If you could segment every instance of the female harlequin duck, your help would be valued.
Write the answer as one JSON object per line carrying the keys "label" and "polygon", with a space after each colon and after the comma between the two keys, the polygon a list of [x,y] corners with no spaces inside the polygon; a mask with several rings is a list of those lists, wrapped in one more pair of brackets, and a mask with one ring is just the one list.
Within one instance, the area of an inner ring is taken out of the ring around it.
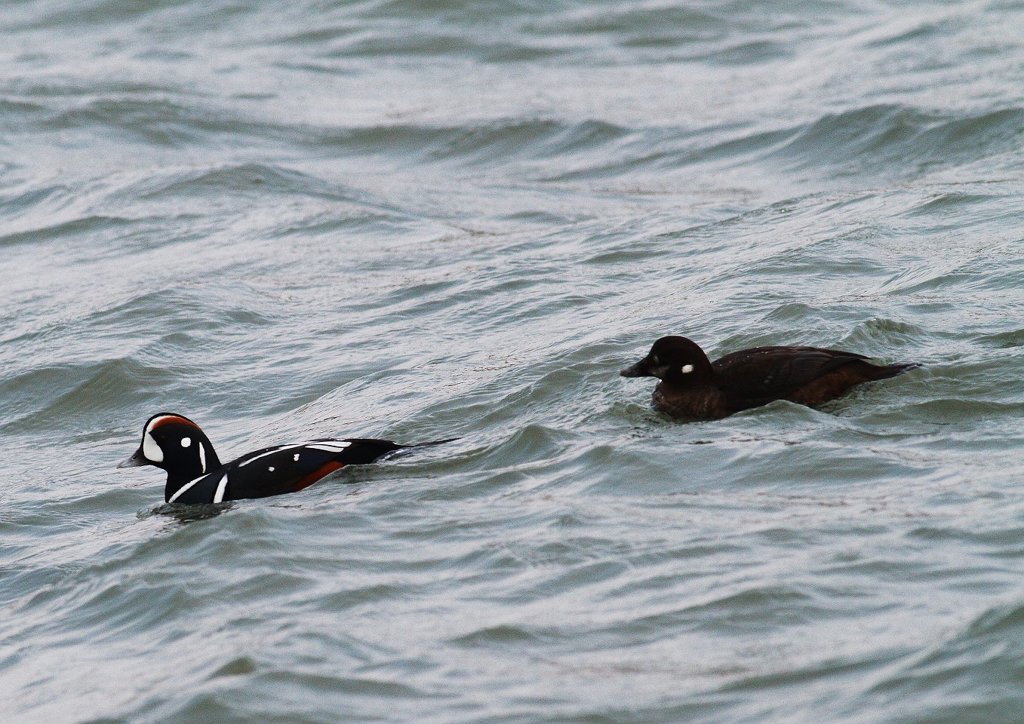
{"label": "female harlequin duck", "polygon": [[381,439],[319,439],[303,443],[270,447],[252,452],[226,464],[221,463],[209,439],[197,424],[182,415],[160,412],[145,423],[140,449],[117,467],[153,465],[168,472],[164,498],[167,503],[207,504],[240,499],[267,497],[302,490],[329,474],[347,465],[371,463],[387,453],[404,448],[444,443],[450,440],[413,445],[404,445]]}
{"label": "female harlequin duck", "polygon": [[867,357],[855,353],[821,348],[776,346],[752,348],[731,353],[712,363],[697,344],[681,336],[667,336],[657,340],[646,357],[619,373],[625,377],[653,376],[660,380],[653,393],[653,407],[674,417],[699,420],[720,419],[739,411],[782,399],[810,406],[820,404],[840,396],[856,384],[891,377],[918,366],[912,363],[881,366],[867,362]]}

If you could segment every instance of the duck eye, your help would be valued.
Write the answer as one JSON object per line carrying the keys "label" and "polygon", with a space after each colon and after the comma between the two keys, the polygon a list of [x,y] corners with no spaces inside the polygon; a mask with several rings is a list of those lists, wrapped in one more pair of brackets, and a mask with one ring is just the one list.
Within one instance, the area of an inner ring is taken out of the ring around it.
{"label": "duck eye", "polygon": [[651,360],[652,363],[656,365],[660,364],[660,360],[658,356],[656,355],[652,355]]}
{"label": "duck eye", "polygon": [[188,448],[191,444],[191,438],[186,436],[187,437],[182,438],[181,442],[180,443],[183,448]]}

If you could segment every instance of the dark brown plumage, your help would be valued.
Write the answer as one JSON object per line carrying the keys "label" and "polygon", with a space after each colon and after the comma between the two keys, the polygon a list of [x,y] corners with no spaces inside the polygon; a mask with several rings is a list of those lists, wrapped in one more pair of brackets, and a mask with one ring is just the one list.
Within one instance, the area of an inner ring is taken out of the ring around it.
{"label": "dark brown plumage", "polygon": [[684,337],[668,336],[657,340],[646,357],[620,373],[624,377],[654,376],[660,380],[653,394],[652,403],[655,408],[674,417],[700,420],[723,418],[736,412],[783,399],[810,406],[821,404],[840,396],[854,386],[863,382],[891,377],[918,366],[913,364],[874,365],[861,354],[823,348],[774,346],[753,348],[731,353],[712,363],[697,344]]}

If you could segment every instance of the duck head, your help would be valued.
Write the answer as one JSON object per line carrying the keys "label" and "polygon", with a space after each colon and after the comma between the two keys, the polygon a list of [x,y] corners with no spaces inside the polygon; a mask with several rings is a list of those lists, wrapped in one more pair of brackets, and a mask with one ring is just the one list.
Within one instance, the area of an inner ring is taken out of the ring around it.
{"label": "duck head", "polygon": [[691,340],[680,336],[665,336],[655,342],[647,356],[631,366],[621,370],[620,375],[624,377],[638,377],[651,376],[667,382],[684,383],[709,382],[714,375],[710,361],[701,348]]}
{"label": "duck head", "polygon": [[159,413],[148,420],[144,427],[141,444],[133,455],[118,465],[119,468],[152,465],[167,471],[169,478],[191,480],[221,466],[220,462],[210,440],[197,424],[182,415],[171,413]]}

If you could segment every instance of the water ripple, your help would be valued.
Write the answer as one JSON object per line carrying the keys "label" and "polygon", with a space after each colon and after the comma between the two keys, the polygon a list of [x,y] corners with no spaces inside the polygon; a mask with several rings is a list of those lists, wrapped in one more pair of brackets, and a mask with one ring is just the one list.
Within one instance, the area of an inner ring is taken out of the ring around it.
{"label": "water ripple", "polygon": [[[531,721],[1014,719],[1019,713],[1022,424],[1021,193],[1020,8],[1008,2],[968,8],[817,1],[797,4],[433,1],[250,3],[96,0],[76,4],[28,1],[5,6],[7,44],[0,48],[1,384],[6,479],[0,513],[0,714],[5,720],[156,719]],[[910,374],[864,386],[819,410],[780,401],[721,421],[680,425],[649,408],[652,380],[623,380],[616,373],[668,333],[690,335],[715,356],[758,344],[820,344],[923,365]],[[224,459],[273,443],[331,435],[459,440],[338,471],[299,495],[188,510],[163,504],[161,471],[112,467],[136,448],[144,420],[165,408],[199,419]]]}

